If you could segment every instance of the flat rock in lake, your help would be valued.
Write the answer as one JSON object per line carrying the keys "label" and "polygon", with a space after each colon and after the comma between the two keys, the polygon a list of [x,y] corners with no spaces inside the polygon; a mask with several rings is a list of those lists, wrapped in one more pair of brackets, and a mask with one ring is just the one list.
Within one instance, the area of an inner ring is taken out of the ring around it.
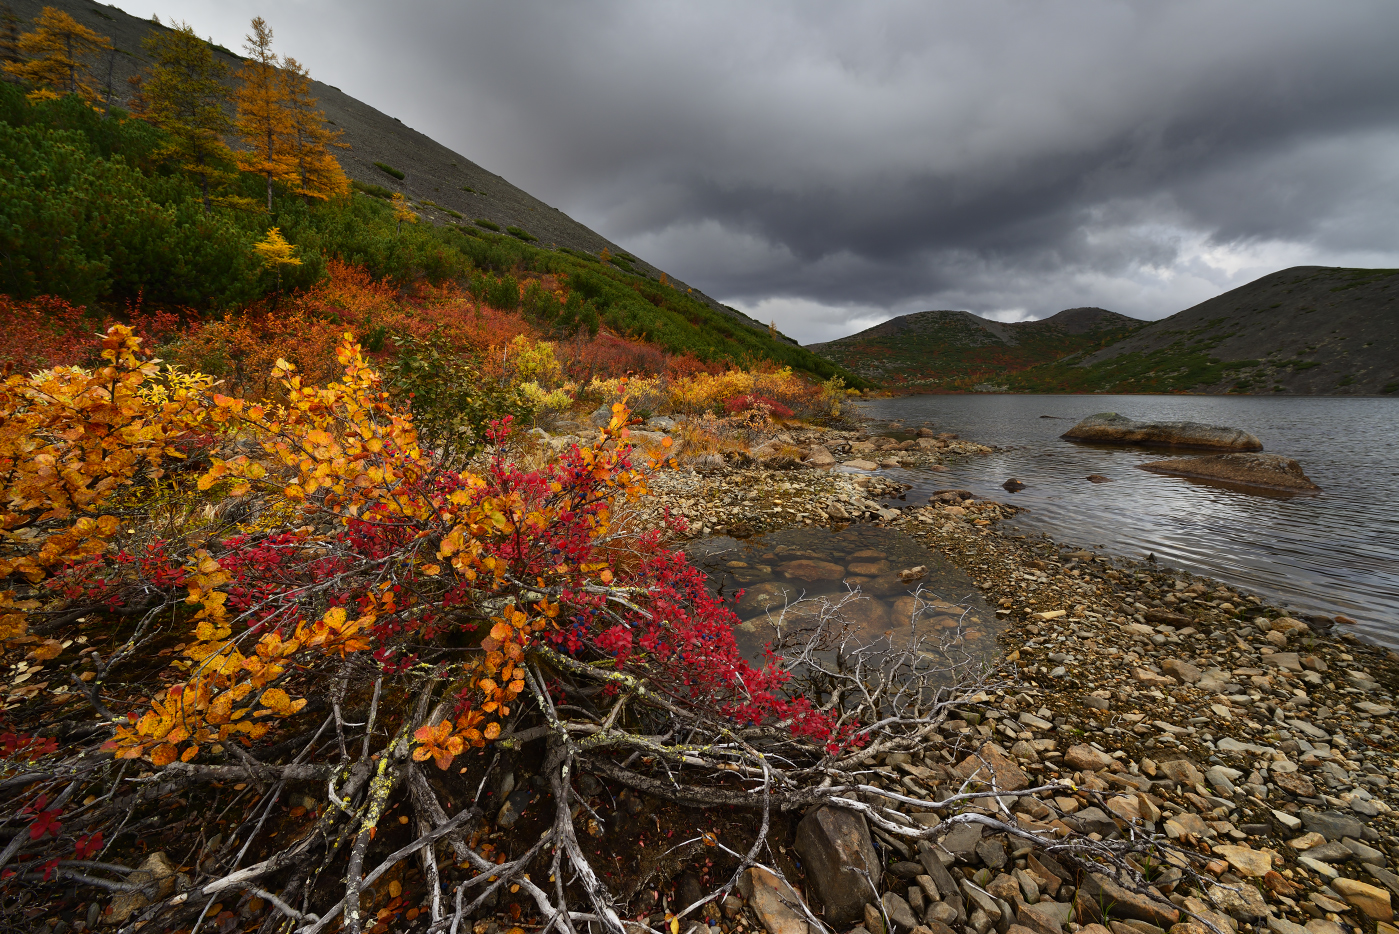
{"label": "flat rock in lake", "polygon": [[1185,421],[1149,422],[1138,421],[1116,413],[1101,413],[1084,419],[1060,436],[1067,440],[1108,444],[1136,444],[1199,449],[1214,451],[1261,451],[1263,446],[1256,436],[1239,429]]}
{"label": "flat rock in lake", "polygon": [[1270,489],[1300,492],[1315,492],[1321,489],[1306,476],[1296,460],[1275,454],[1249,453],[1229,453],[1158,461],[1139,466],[1144,470],[1182,477],[1222,481],[1230,483]]}

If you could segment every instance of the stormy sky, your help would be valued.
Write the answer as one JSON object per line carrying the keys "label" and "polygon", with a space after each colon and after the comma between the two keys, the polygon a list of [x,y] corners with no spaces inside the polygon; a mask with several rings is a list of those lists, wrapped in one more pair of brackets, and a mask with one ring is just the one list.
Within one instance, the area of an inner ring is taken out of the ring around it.
{"label": "stormy sky", "polygon": [[1166,2],[987,0],[944,2],[611,2],[288,0],[117,0],[132,14],[187,21],[201,34],[237,50],[252,15],[264,15],[276,33],[276,48],[301,60],[313,74],[426,133],[673,274],[806,342],[837,338],[899,313],[960,307],[1003,320],[1034,318],[1089,304],[1153,320],[1290,264],[1399,266],[1399,5],[1389,0],[1173,0]]}

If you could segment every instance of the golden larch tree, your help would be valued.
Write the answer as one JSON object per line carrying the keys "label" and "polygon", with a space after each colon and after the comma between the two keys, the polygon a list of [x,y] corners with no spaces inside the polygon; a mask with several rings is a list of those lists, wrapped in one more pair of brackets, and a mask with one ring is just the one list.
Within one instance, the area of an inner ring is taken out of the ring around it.
{"label": "golden larch tree", "polygon": [[303,265],[301,259],[296,256],[294,246],[286,240],[278,227],[272,227],[268,231],[264,239],[254,244],[254,250],[265,269],[274,272],[276,279],[276,293],[273,304],[274,309],[281,294],[281,280],[283,267]]}
{"label": "golden larch tree", "polygon": [[293,181],[295,175],[290,156],[292,130],[291,111],[286,98],[286,84],[282,77],[279,58],[271,49],[273,33],[261,16],[252,20],[252,33],[245,37],[246,62],[236,75],[240,83],[235,95],[236,110],[235,131],[246,148],[238,154],[239,167],[264,177],[266,182],[267,211],[272,212],[273,185],[275,181]]}
{"label": "golden larch tree", "polygon": [[17,42],[17,51],[21,61],[7,63],[5,67],[8,73],[57,94],[77,94],[90,101],[98,97],[88,62],[96,55],[113,47],[109,39],[81,25],[68,14],[53,7],[44,7],[35,21],[35,29],[20,36]]}
{"label": "golden larch tree", "polygon": [[230,96],[226,85],[227,67],[214,56],[208,43],[197,36],[188,24],[178,24],[170,32],[150,32],[142,44],[153,61],[139,88],[142,116],[168,132],[170,141],[163,154],[195,179],[200,188],[206,214],[211,210],[211,188],[229,175],[227,169],[234,160],[233,154],[222,138],[232,125],[224,107]]}
{"label": "golden larch tree", "polygon": [[324,200],[349,192],[349,183],[338,162],[330,152],[330,147],[348,148],[338,141],[343,131],[330,129],[311,92],[311,80],[307,71],[297,60],[289,57],[282,61],[284,95],[290,118],[290,131],[288,141],[288,157],[294,172],[295,193],[308,200]]}

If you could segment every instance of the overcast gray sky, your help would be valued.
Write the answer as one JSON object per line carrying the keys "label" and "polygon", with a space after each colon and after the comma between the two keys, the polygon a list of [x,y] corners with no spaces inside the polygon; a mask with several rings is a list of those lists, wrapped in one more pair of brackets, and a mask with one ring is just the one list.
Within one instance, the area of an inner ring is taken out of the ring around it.
{"label": "overcast gray sky", "polygon": [[959,307],[1006,321],[1042,317],[1067,307],[1097,305],[1142,318],[1159,318],[1276,269],[1297,264],[1399,266],[1399,8],[1393,0],[1277,0],[849,2],[500,2],[343,0],[116,0],[130,14],[187,20],[199,33],[237,50],[252,15],[263,15],[275,30],[277,50],[300,59],[313,74],[426,133],[694,285],[807,342],[842,336],[899,313]]}

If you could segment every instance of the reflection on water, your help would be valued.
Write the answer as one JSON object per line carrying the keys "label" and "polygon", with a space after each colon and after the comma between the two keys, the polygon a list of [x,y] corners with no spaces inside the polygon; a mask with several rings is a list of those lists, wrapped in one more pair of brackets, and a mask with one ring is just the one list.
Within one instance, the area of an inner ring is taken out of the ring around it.
{"label": "reflection on water", "polygon": [[[997,454],[952,464],[941,475],[915,469],[884,472],[913,486],[907,501],[919,502],[935,489],[961,486],[981,496],[1028,508],[1014,523],[1027,531],[1043,532],[1065,544],[1102,546],[1112,553],[1140,558],[1152,552],[1164,563],[1213,577],[1306,612],[1353,617],[1373,640],[1399,646],[1399,472],[1394,461],[1399,434],[1399,399],[1334,397],[969,395],[904,397],[861,404],[865,415],[900,419],[912,427],[928,422],[973,440],[1003,447]],[[1258,435],[1266,451],[1296,458],[1310,478],[1322,487],[1321,494],[1300,496],[1148,473],[1138,466],[1168,456],[1161,449],[1078,445],[1057,438],[1080,418],[1108,410],[1144,420],[1184,419],[1241,428]],[[1000,485],[1013,476],[1026,484],[1024,491],[1010,495]],[[1100,475],[1111,482],[1088,482],[1088,475]]]}
{"label": "reflection on water", "polygon": [[996,651],[997,618],[966,575],[903,533],[871,526],[853,525],[841,531],[826,529],[790,529],[742,541],[728,537],[712,537],[694,542],[686,549],[692,563],[708,573],[712,586],[743,621],[735,633],[741,650],[752,661],[760,661],[768,644],[817,642],[827,652],[848,637],[851,645],[906,644],[910,636],[923,640],[922,651],[950,664],[980,658]]}

